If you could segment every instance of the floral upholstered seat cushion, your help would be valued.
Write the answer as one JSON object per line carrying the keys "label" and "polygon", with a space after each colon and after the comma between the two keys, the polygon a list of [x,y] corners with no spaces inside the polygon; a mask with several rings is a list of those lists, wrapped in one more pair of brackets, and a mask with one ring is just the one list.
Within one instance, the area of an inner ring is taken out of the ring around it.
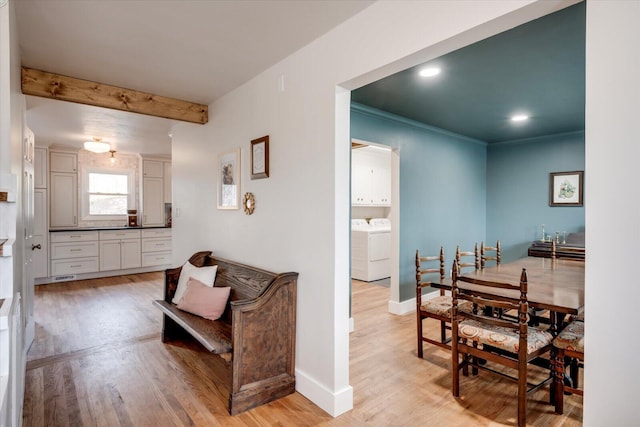
{"label": "floral upholstered seat cushion", "polygon": [[553,343],[556,348],[575,351],[584,353],[584,322],[578,321],[574,321],[565,327],[555,339]]}
{"label": "floral upholstered seat cushion", "polygon": [[585,317],[585,313],[584,306],[583,306],[578,309],[578,314],[572,315],[570,316],[570,320],[573,321],[577,321],[584,322]]}
{"label": "floral upholstered seat cushion", "polygon": [[[512,353],[517,353],[519,348],[519,332],[513,329],[495,326],[490,325],[473,320],[465,320],[459,323],[458,333],[459,337],[484,345],[484,344],[499,348]],[[527,337],[527,352],[531,353],[552,343],[553,337],[550,333],[533,327],[529,327]]]}
{"label": "floral upholstered seat cushion", "polygon": [[[421,310],[438,316],[445,317],[451,317],[452,303],[452,298],[449,296],[439,296],[432,299],[425,301],[421,306]],[[458,310],[460,310],[468,312],[472,312],[473,308],[473,304],[467,301],[458,304]]]}

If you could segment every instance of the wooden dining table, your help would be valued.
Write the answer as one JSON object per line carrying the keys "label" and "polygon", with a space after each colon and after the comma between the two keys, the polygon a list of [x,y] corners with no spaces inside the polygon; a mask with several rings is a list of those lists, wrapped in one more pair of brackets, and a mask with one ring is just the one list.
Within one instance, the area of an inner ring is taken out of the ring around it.
{"label": "wooden dining table", "polygon": [[[584,261],[569,259],[554,259],[535,257],[525,257],[514,261],[473,271],[463,272],[459,276],[510,284],[514,286],[519,286],[522,269],[526,270],[528,286],[527,298],[529,306],[533,308],[549,310],[552,316],[551,332],[555,333],[561,329],[565,314],[578,314],[578,310],[584,305]],[[519,298],[519,292],[505,289],[492,289],[492,295],[501,297],[517,302]],[[451,278],[442,282],[431,283],[432,287],[451,290]],[[474,290],[474,285],[466,282],[460,282],[459,288]]]}

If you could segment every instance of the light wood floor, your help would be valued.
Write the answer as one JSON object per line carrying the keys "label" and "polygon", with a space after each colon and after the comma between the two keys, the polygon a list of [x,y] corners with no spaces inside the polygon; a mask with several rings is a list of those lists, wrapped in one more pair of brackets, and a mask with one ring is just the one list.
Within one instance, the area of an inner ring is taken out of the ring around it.
{"label": "light wood floor", "polygon": [[[421,361],[415,354],[415,316],[395,316],[387,313],[388,288],[353,281],[353,314],[356,329],[351,335],[350,383],[354,389],[354,409],[334,419],[298,393],[233,417],[227,414],[228,388],[223,385],[228,375],[221,359],[202,350],[197,344],[165,345],[160,342],[161,315],[151,304],[151,300],[161,298],[163,276],[160,272],[39,286],[35,293],[36,339],[28,354],[24,417],[24,426],[292,426],[482,426],[515,425],[515,384],[483,374],[462,379],[460,400],[453,399],[450,392],[450,354],[425,343],[425,357]],[[536,426],[582,425],[582,399],[576,396],[565,396],[565,416],[556,416],[548,402],[548,390],[542,390],[529,397],[528,422]]]}

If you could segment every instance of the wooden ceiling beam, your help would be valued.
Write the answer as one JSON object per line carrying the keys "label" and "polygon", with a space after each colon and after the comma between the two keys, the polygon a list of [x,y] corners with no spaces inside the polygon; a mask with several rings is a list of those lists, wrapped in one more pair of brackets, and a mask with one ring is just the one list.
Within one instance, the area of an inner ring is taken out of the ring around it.
{"label": "wooden ceiling beam", "polygon": [[51,73],[43,71],[22,67],[22,94],[31,95],[107,108],[133,112],[153,116],[201,124],[208,123],[208,106],[123,88]]}

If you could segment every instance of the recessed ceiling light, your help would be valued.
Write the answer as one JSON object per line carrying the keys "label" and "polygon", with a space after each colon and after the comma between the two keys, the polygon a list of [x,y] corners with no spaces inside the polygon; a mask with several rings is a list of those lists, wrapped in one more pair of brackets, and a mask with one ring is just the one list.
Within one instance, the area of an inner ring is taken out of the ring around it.
{"label": "recessed ceiling light", "polygon": [[511,117],[511,121],[518,122],[525,121],[529,119],[529,116],[520,114],[521,115],[515,115]]}
{"label": "recessed ceiling light", "polygon": [[422,69],[419,73],[420,76],[425,77],[432,77],[437,75],[441,72],[440,68],[434,67],[429,67]]}

